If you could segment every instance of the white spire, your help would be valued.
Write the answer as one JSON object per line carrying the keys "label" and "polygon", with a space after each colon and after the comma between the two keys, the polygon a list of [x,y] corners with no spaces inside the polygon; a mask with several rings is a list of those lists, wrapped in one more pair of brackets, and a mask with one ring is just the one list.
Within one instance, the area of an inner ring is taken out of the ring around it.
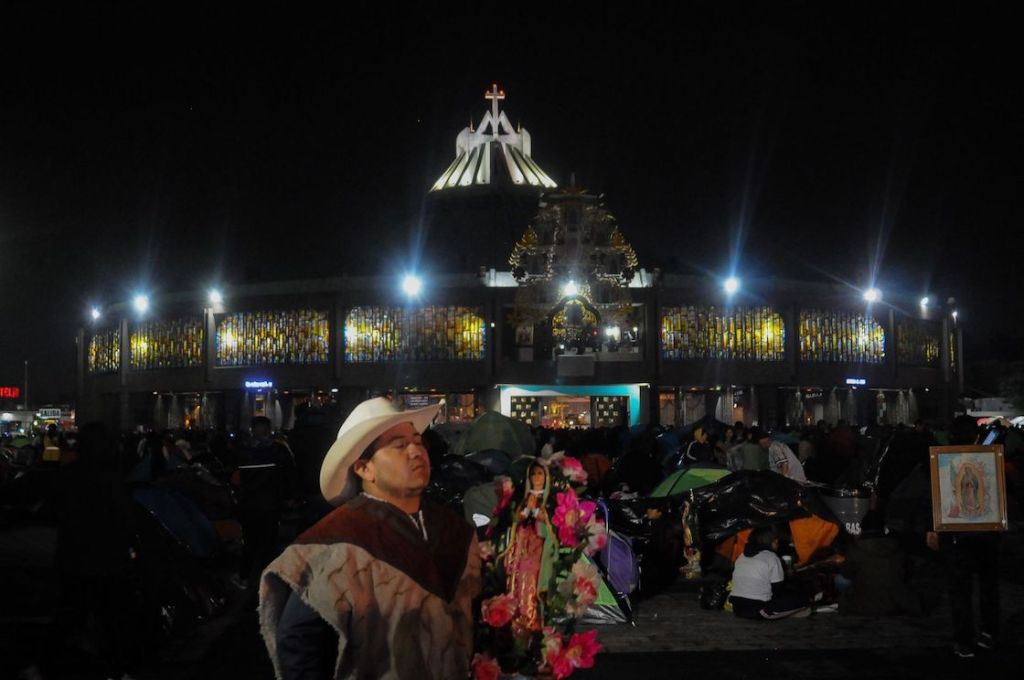
{"label": "white spire", "polygon": [[506,95],[495,83],[483,96],[491,103],[490,110],[485,113],[478,127],[474,130],[472,122],[459,133],[456,142],[456,158],[433,186],[431,192],[453,187],[491,184],[491,155],[501,153],[499,162],[503,161],[514,184],[551,188],[558,186],[532,159],[531,136],[521,125],[517,129],[513,127],[504,111],[499,110],[498,102],[504,100]]}

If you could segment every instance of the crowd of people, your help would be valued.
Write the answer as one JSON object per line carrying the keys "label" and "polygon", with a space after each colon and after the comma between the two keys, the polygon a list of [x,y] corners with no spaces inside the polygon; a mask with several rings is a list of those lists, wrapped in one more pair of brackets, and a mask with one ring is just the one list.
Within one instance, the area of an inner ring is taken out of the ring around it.
{"label": "crowd of people", "polygon": [[[57,621],[67,631],[91,619],[108,677],[120,677],[136,668],[142,649],[135,636],[160,637],[160,597],[139,580],[157,579],[147,555],[158,542],[140,523],[147,513],[159,515],[168,499],[190,503],[213,532],[213,547],[165,522],[163,540],[176,546],[169,554],[191,553],[197,571],[221,569],[227,578],[198,592],[213,604],[199,615],[213,613],[228,588],[255,603],[260,576],[290,541],[333,514],[338,499],[325,497],[325,458],[339,439],[337,414],[313,408],[299,411],[294,428],[287,433],[273,432],[268,418],[253,418],[249,431],[238,435],[218,431],[134,432],[119,435],[94,422],[73,433],[43,432],[22,452],[4,455],[1,480],[6,513],[33,511],[58,523],[57,566],[63,597]],[[949,431],[932,431],[919,422],[913,426],[855,428],[843,422],[767,432],[759,428],[708,422],[680,430],[655,426],[556,430],[534,429],[535,454],[541,461],[559,452],[578,459],[587,475],[587,491],[592,497],[623,498],[647,496],[666,475],[689,466],[717,466],[729,470],[770,470],[799,483],[870,488],[876,507],[861,521],[862,536],[845,548],[845,561],[834,582],[839,609],[864,614],[921,613],[926,605],[906,588],[906,553],[886,526],[887,503],[896,488],[921,471],[930,444],[979,441],[973,419],[960,419]],[[945,534],[928,538],[947,565],[958,655],[970,655],[975,645],[991,647],[998,633],[998,535]],[[781,535],[774,527],[755,530],[734,566],[731,605],[737,616],[773,619],[804,612],[818,594],[785,587],[787,572],[778,556]],[[437,431],[427,429],[414,438],[434,471],[441,469],[451,446]],[[971,617],[971,577],[980,574],[982,627],[976,634]],[[33,487],[33,502],[11,508],[24,498],[25,470],[37,471],[49,481]],[[1024,448],[1019,431],[1002,431],[1010,459]],[[924,537],[930,527],[930,508],[921,506],[916,531]],[[367,469],[360,458],[348,462],[344,475]],[[125,617],[142,616],[150,625],[133,626]],[[371,479],[368,487],[386,496],[386,491]],[[139,584],[133,592],[125,583]]]}

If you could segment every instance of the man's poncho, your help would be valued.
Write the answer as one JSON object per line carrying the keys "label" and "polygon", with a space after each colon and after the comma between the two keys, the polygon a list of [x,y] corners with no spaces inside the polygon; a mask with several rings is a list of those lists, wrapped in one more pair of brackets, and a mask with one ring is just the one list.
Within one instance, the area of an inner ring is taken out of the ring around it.
{"label": "man's poncho", "polygon": [[447,509],[424,502],[423,511],[427,540],[409,516],[393,505],[360,495],[337,509],[299,537],[264,572],[260,587],[260,626],[278,678],[282,667],[276,647],[277,626],[286,602],[293,591],[337,632],[339,640],[335,670],[335,678],[467,678],[472,650],[472,601],[480,588],[480,559],[474,531],[463,519]]}

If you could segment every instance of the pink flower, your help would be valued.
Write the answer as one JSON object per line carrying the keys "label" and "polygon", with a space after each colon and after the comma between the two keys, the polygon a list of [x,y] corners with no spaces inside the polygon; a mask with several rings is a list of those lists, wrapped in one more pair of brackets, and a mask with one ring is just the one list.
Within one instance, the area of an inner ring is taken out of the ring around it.
{"label": "pink flower", "polygon": [[500,476],[495,478],[496,491],[498,496],[498,503],[493,514],[494,517],[499,514],[507,506],[513,495],[514,491],[514,485],[510,477],[504,476]]}
{"label": "pink flower", "polygon": [[[577,459],[570,456],[564,455],[557,460],[557,463],[561,469],[562,473],[573,483],[585,483],[588,478],[587,473],[582,466],[581,462]],[[552,462],[555,462],[553,458]]]}
{"label": "pink flower", "polygon": [[556,510],[551,523],[558,528],[558,538],[561,543],[569,547],[575,547],[579,542],[579,532],[586,527],[596,508],[596,504],[590,501],[580,502],[572,491],[558,493],[556,497],[557,501]]}
{"label": "pink flower", "polygon": [[484,619],[491,627],[500,628],[508,624],[512,619],[515,609],[514,599],[509,595],[499,595],[484,601],[481,606],[481,612]]}
{"label": "pink flower", "polygon": [[578,576],[573,581],[573,593],[579,606],[585,605],[588,606],[597,600],[597,584],[591,579],[586,576]]}
{"label": "pink flower", "polygon": [[552,658],[548,663],[551,668],[553,675],[559,680],[568,677],[574,670],[571,662],[564,653],[559,653]]}
{"label": "pink flower", "polygon": [[600,577],[596,566],[589,562],[582,559],[574,564],[570,573],[558,584],[558,591],[566,600],[565,610],[567,615],[574,618],[582,616],[586,611],[597,599],[597,592],[600,582]]}
{"label": "pink flower", "polygon": [[592,555],[602,550],[606,547],[608,540],[607,528],[603,521],[593,516],[587,524],[587,544],[585,551],[587,555]]}
{"label": "pink flower", "polygon": [[[543,664],[552,669],[557,678],[565,677],[565,674],[559,676],[557,671],[554,670],[563,658],[562,650],[563,646],[563,637],[552,627],[548,626],[543,629],[544,635],[542,642],[542,656]],[[569,670],[571,674],[571,663]]]}
{"label": "pink flower", "polygon": [[473,656],[472,665],[473,680],[499,680],[501,673],[501,669],[498,663],[488,655],[479,653]]}
{"label": "pink flower", "polygon": [[594,662],[594,656],[601,650],[601,645],[596,641],[597,631],[593,630],[580,634],[574,634],[571,638],[568,645],[564,650],[563,655],[569,662],[573,668],[589,668],[593,666]]}
{"label": "pink flower", "polygon": [[563,641],[562,637],[553,626],[543,626],[542,650],[542,654],[545,658],[550,654],[555,654],[561,651]]}

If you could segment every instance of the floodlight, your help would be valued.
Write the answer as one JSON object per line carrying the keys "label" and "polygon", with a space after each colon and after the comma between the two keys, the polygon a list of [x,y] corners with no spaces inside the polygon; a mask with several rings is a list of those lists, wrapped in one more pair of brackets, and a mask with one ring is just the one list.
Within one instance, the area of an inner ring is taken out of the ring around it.
{"label": "floodlight", "polygon": [[871,303],[879,301],[883,295],[879,289],[872,287],[865,291],[863,295],[864,299],[868,302]]}
{"label": "floodlight", "polygon": [[223,303],[223,297],[220,291],[216,289],[210,289],[208,297],[210,303],[215,305]]}
{"label": "floodlight", "polygon": [[99,308],[94,306],[91,310],[91,318],[94,320],[98,320],[101,316],[101,312]]}
{"label": "floodlight", "polygon": [[575,297],[579,292],[577,284],[571,280],[565,284],[563,288],[563,295],[569,297]]}
{"label": "floodlight", "polygon": [[740,286],[740,281],[735,277],[728,277],[724,282],[723,286],[725,291],[728,295],[732,295],[736,293]]}
{"label": "floodlight", "polygon": [[920,302],[920,306],[923,308],[927,307],[929,305],[930,301],[929,297],[926,296],[921,298]]}
{"label": "floodlight", "polygon": [[403,279],[402,284],[402,288],[406,295],[410,297],[416,297],[421,292],[422,286],[422,281],[419,277],[412,274],[407,274]]}
{"label": "floodlight", "polygon": [[147,311],[149,306],[149,300],[148,296],[141,294],[137,294],[133,299],[133,305],[139,313],[143,313]]}

